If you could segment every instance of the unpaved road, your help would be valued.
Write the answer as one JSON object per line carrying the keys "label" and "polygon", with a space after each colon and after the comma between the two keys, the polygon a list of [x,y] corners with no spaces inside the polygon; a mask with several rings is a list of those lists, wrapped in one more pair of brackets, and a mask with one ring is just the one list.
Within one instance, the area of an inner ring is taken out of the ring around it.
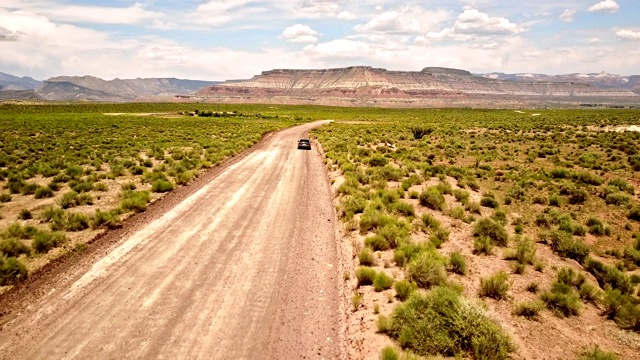
{"label": "unpaved road", "polygon": [[331,193],[321,159],[317,151],[296,150],[296,141],[319,122],[288,129],[272,134],[251,153],[223,171],[197,191],[161,216],[121,239],[100,258],[77,271],[63,276],[74,280],[54,282],[26,308],[4,319],[0,333],[0,359],[258,359],[341,358],[340,330],[341,326],[339,261],[335,233],[335,219]]}

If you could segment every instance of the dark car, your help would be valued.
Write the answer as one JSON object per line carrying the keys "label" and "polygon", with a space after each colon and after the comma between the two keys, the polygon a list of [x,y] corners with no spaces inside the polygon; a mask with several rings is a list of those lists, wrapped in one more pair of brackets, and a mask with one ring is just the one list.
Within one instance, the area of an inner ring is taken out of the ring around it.
{"label": "dark car", "polygon": [[297,148],[300,149],[302,149],[311,150],[311,144],[309,139],[300,139],[298,142]]}

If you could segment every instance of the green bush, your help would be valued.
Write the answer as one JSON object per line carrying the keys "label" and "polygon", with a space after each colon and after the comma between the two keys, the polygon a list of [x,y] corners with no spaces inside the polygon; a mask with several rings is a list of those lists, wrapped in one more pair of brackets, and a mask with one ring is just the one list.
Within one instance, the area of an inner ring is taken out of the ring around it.
{"label": "green bush", "polygon": [[121,202],[120,206],[123,211],[127,212],[131,211],[136,212],[142,212],[146,210],[147,203],[149,202],[150,198],[148,191],[133,191],[127,190],[122,193],[123,200]]}
{"label": "green bush", "polygon": [[390,248],[388,243],[386,239],[381,235],[377,234],[370,236],[365,239],[365,246],[369,247],[375,251],[384,251],[389,249]]}
{"label": "green bush", "polygon": [[391,288],[393,284],[393,279],[387,275],[383,271],[379,271],[376,275],[373,281],[374,291],[378,292]]}
{"label": "green bush", "polygon": [[73,232],[81,231],[89,228],[89,224],[90,220],[87,216],[81,213],[67,213],[65,219],[64,230],[68,231]]}
{"label": "green bush", "polygon": [[10,202],[12,198],[11,194],[5,193],[0,193],[0,203],[5,203]]}
{"label": "green bush", "polygon": [[482,278],[481,280],[479,294],[480,297],[489,297],[497,300],[501,300],[506,299],[506,295],[511,285],[508,281],[509,277],[505,272],[501,271],[488,278]]}
{"label": "green bush", "polygon": [[152,192],[161,193],[167,192],[172,190],[174,186],[172,182],[163,180],[157,180],[152,183]]}
{"label": "green bush", "polygon": [[620,327],[638,332],[640,332],[640,301],[629,295],[623,293],[617,289],[606,289],[603,299],[603,305],[605,309],[605,313],[609,319],[613,319]]}
{"label": "green bush", "polygon": [[461,275],[465,275],[467,271],[467,269],[466,258],[461,253],[456,251],[450,254],[449,263],[449,269],[453,272]]}
{"label": "green bush", "polygon": [[491,240],[493,244],[500,246],[508,246],[508,235],[504,227],[490,218],[480,218],[475,224],[473,230],[473,235],[476,237],[487,237]]}
{"label": "green bush", "polygon": [[0,252],[3,256],[10,257],[17,257],[23,254],[29,255],[31,252],[31,248],[22,242],[22,241],[15,238],[8,238],[0,241]]}
{"label": "green bush", "polygon": [[618,360],[618,357],[613,353],[604,351],[596,344],[593,348],[585,350],[580,356],[579,360]]}
{"label": "green bush", "polygon": [[407,277],[410,281],[414,282],[419,286],[423,288],[429,288],[432,286],[440,285],[445,283],[447,275],[446,274],[444,262],[441,256],[434,251],[423,251],[415,258],[410,261],[407,267]]}
{"label": "green bush", "polygon": [[559,255],[564,258],[574,259],[580,263],[583,263],[589,254],[590,250],[581,240],[574,239],[572,235],[566,233],[561,231],[549,231],[539,233],[540,240],[550,245],[553,250]]}
{"label": "green bush", "polygon": [[545,292],[541,296],[541,300],[545,303],[546,307],[557,315],[567,317],[579,314],[580,304],[579,296],[575,289],[571,286],[560,282],[555,282],[550,290]]}
{"label": "green bush", "polygon": [[544,309],[544,303],[538,300],[523,302],[516,305],[514,311],[515,315],[524,317],[528,319],[533,319],[537,317],[540,311]]}
{"label": "green bush", "polygon": [[66,209],[72,207],[77,206],[77,201],[78,193],[74,191],[72,191],[65,193],[58,201],[58,205],[59,205],[64,209]]}
{"label": "green bush", "polygon": [[14,257],[0,257],[0,286],[4,286],[14,284],[23,280],[28,277],[28,273],[25,266],[17,259]]}
{"label": "green bush", "polygon": [[628,215],[628,218],[632,220],[639,221],[640,221],[640,205],[637,205],[631,209]]}
{"label": "green bush", "polygon": [[453,189],[453,194],[456,200],[458,201],[463,205],[464,205],[468,204],[470,196],[470,194],[468,191],[460,189],[455,189],[454,191]]}
{"label": "green bush", "polygon": [[122,226],[121,220],[117,213],[113,211],[103,211],[99,209],[96,209],[95,213],[91,220],[91,228],[96,229],[100,228],[104,228],[113,229],[118,228]]}
{"label": "green bush", "polygon": [[380,358],[382,360],[398,360],[399,356],[398,352],[395,348],[388,346],[387,346],[383,348]]}
{"label": "green bush", "polygon": [[48,186],[44,186],[46,187],[39,187],[35,192],[34,197],[37,199],[48,198],[53,197],[54,194],[52,189]]}
{"label": "green bush", "polygon": [[493,244],[491,240],[488,236],[482,236],[474,238],[474,253],[477,254],[491,255],[493,251]]}
{"label": "green bush", "polygon": [[67,240],[66,236],[63,234],[55,232],[53,233],[45,231],[40,231],[35,234],[34,239],[32,243],[33,248],[36,253],[44,253],[48,252],[51,248],[62,246]]}
{"label": "green bush", "polygon": [[527,237],[517,236],[515,238],[516,249],[509,252],[507,254],[505,257],[508,260],[516,260],[518,264],[527,265],[532,265],[535,259],[536,251],[535,243]]}
{"label": "green bush", "polygon": [[443,194],[439,191],[437,187],[429,187],[424,191],[420,194],[419,199],[420,204],[429,208],[436,210],[443,211],[445,204],[445,199]]}
{"label": "green bush", "polygon": [[500,205],[499,204],[495,198],[491,197],[482,197],[480,201],[480,205],[484,207],[492,208],[496,208]]}
{"label": "green bush", "polygon": [[358,286],[371,285],[372,285],[377,273],[375,269],[365,266],[360,266],[356,271],[356,275],[358,282]]}
{"label": "green bush", "polygon": [[415,291],[416,287],[416,285],[406,280],[400,280],[394,284],[394,289],[396,293],[396,296],[402,301],[404,301],[409,298],[410,295]]}
{"label": "green bush", "polygon": [[373,252],[370,248],[366,247],[359,252],[358,256],[360,265],[367,266],[371,266],[375,265],[375,261],[374,257]]}
{"label": "green bush", "polygon": [[601,288],[605,288],[618,289],[623,295],[632,294],[634,291],[634,286],[629,277],[617,268],[615,267],[606,265],[595,259],[589,258],[585,263],[585,267],[597,280]]}
{"label": "green bush", "polygon": [[608,184],[609,186],[613,186],[618,188],[619,190],[627,193],[631,195],[635,195],[635,190],[633,186],[631,185],[625,180],[621,178],[616,178],[611,180]]}
{"label": "green bush", "polygon": [[19,219],[24,220],[28,220],[32,218],[32,216],[31,211],[30,211],[27,209],[21,209],[19,212],[18,217]]}
{"label": "green bush", "polygon": [[419,355],[426,356],[438,355],[450,357],[463,355],[476,359],[507,359],[514,348],[506,332],[486,316],[484,308],[478,303],[463,297],[455,290],[448,287],[440,286],[433,289],[426,295],[416,294],[395,309],[392,315],[391,325],[387,333],[393,338],[397,340],[404,349],[410,350]]}

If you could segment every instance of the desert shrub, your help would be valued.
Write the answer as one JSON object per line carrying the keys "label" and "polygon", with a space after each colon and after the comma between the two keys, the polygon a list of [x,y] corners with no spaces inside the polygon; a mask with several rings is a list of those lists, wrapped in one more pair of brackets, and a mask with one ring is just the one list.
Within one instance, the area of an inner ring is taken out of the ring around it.
{"label": "desert shrub", "polygon": [[473,213],[480,215],[481,215],[481,206],[479,202],[469,202],[465,207],[468,212]]}
{"label": "desert shrub", "polygon": [[52,189],[48,186],[44,186],[46,187],[39,187],[35,192],[34,197],[37,199],[48,198],[53,197],[54,194]]}
{"label": "desert shrub", "polygon": [[505,258],[508,260],[516,260],[520,264],[525,265],[530,264],[532,265],[534,261],[536,253],[535,243],[527,237],[516,236],[515,239],[516,249],[511,251],[506,254]]}
{"label": "desert shrub", "polygon": [[396,296],[402,301],[404,301],[409,298],[409,297],[415,290],[417,286],[414,284],[406,280],[400,280],[394,284],[394,289],[396,293]]}
{"label": "desert shrub", "polygon": [[429,237],[429,241],[437,248],[441,248],[440,247],[448,238],[450,234],[450,231],[446,229],[442,228],[437,228],[439,229],[434,230]]}
{"label": "desert shrub", "polygon": [[530,283],[529,283],[526,288],[527,291],[532,293],[536,293],[539,291],[539,287],[538,283],[534,282]]}
{"label": "desert shrub", "polygon": [[499,224],[503,226],[507,224],[507,215],[505,211],[499,209],[495,209],[491,216],[491,218],[494,220]]}
{"label": "desert shrub", "polygon": [[610,319],[614,320],[620,327],[640,332],[640,301],[629,295],[624,294],[617,289],[606,289],[603,298],[604,313]]}
{"label": "desert shrub", "polygon": [[640,221],[640,205],[637,205],[631,209],[628,215],[628,218],[632,220],[639,221]]}
{"label": "desert shrub", "polygon": [[588,282],[584,282],[580,287],[578,291],[580,299],[586,302],[590,302],[594,304],[598,303],[600,296],[600,290],[596,286]]}
{"label": "desert shrub", "polygon": [[394,221],[386,224],[381,228],[377,230],[377,233],[383,237],[388,244],[390,248],[395,248],[402,244],[406,242],[410,235],[407,224],[403,222],[396,221]]}
{"label": "desert shrub", "polygon": [[548,231],[546,232],[541,232],[539,235],[540,240],[549,244],[554,251],[563,258],[568,258],[573,259],[581,263],[583,263],[589,254],[589,248],[580,240],[574,239],[572,235],[561,231]]}
{"label": "desert shrub", "polygon": [[574,315],[578,315],[580,307],[580,300],[577,292],[572,286],[559,282],[555,282],[550,290],[545,292],[541,295],[541,299],[549,310],[560,316],[568,317]]}
{"label": "desert shrub", "polygon": [[491,197],[482,197],[480,201],[480,205],[485,207],[492,208],[497,208],[499,205],[498,201],[495,198]]}
{"label": "desert shrub", "polygon": [[449,216],[450,215],[452,218],[457,219],[462,221],[466,221],[465,210],[463,207],[459,206],[454,206],[456,207],[451,208]]}
{"label": "desert shrub", "polygon": [[423,224],[425,228],[428,228],[432,230],[436,230],[442,227],[442,225],[440,221],[436,219],[433,215],[426,213],[427,214],[423,214],[421,219]]}
{"label": "desert shrub", "polygon": [[482,278],[481,280],[479,294],[480,297],[489,297],[497,300],[501,300],[506,298],[507,291],[508,291],[511,285],[508,281],[509,279],[508,275],[505,272],[501,271],[488,278]]}
{"label": "desert shrub", "polygon": [[350,219],[356,214],[361,213],[365,210],[367,201],[364,197],[355,195],[355,196],[348,195],[343,198],[342,205],[343,212],[346,218]]}
{"label": "desert shrub", "polygon": [[358,256],[360,265],[366,266],[370,266],[375,265],[375,261],[373,252],[370,248],[366,247],[365,247],[359,252]]}
{"label": "desert shrub", "polygon": [[490,238],[486,236],[482,236],[474,238],[474,253],[477,254],[491,255],[493,250],[493,244]]}
{"label": "desert shrub", "polygon": [[411,216],[415,216],[415,209],[413,205],[402,201],[399,201],[393,205],[393,209],[399,214],[407,217]]}
{"label": "desert shrub", "polygon": [[605,225],[602,221],[595,217],[592,216],[588,218],[586,225],[587,225],[589,229],[589,233],[594,234],[592,235],[600,236],[605,234]]}
{"label": "desert shrub", "polygon": [[146,206],[150,199],[149,191],[131,191],[127,190],[122,193],[123,200],[121,202],[120,206],[122,210],[126,212],[130,211],[137,212],[142,212],[146,210]]}
{"label": "desert shrub", "polygon": [[549,205],[557,207],[559,207],[562,205],[562,201],[561,197],[556,194],[551,194],[549,198]]}
{"label": "desert shrub", "polygon": [[434,129],[430,127],[416,126],[414,126],[409,128],[415,140],[419,140],[426,136],[430,134],[434,131]]}
{"label": "desert shrub", "polygon": [[133,182],[128,182],[121,185],[121,190],[125,191],[128,190],[135,190],[136,188],[136,184]]}
{"label": "desert shrub", "polygon": [[52,233],[47,231],[40,231],[35,234],[34,239],[32,243],[33,250],[37,253],[44,253],[48,252],[52,248],[61,246],[68,241],[65,235],[57,232]]}
{"label": "desert shrub", "polygon": [[374,155],[368,160],[368,164],[373,167],[380,167],[384,166],[388,164],[388,159],[381,155]]}
{"label": "desert shrub", "polygon": [[167,192],[172,190],[174,186],[172,182],[163,180],[157,180],[152,183],[152,192],[162,193]]}
{"label": "desert shrub", "polygon": [[450,254],[449,263],[449,269],[453,272],[461,275],[465,275],[467,271],[467,269],[466,258],[459,252],[454,252]]}
{"label": "desert shrub", "polygon": [[22,242],[22,241],[15,238],[7,238],[0,241],[0,252],[3,256],[10,257],[18,257],[23,254],[27,254],[27,255],[31,253],[31,248]]}
{"label": "desert shrub", "polygon": [[440,211],[444,209],[445,201],[444,195],[435,187],[429,187],[424,191],[420,194],[419,198],[420,204],[429,208],[436,210],[440,210]]}
{"label": "desert shrub", "polygon": [[365,239],[365,246],[369,247],[375,251],[384,251],[389,249],[389,245],[385,238],[381,235],[377,234],[370,236]]}
{"label": "desert shrub", "polygon": [[587,201],[588,197],[588,194],[584,189],[580,188],[572,188],[568,194],[569,196],[569,203],[572,204],[582,204]]}
{"label": "desert shrub", "polygon": [[393,284],[393,279],[387,275],[387,274],[382,271],[381,271],[376,274],[376,275],[373,281],[374,291],[378,292],[391,288]]}
{"label": "desert shrub", "polygon": [[0,203],[5,203],[10,202],[12,198],[11,194],[7,193],[1,193],[0,196]]}
{"label": "desert shrub", "polygon": [[356,271],[356,276],[358,280],[358,286],[371,285],[372,285],[377,273],[375,269],[365,266],[360,266]]}
{"label": "desert shrub", "polygon": [[40,217],[41,221],[46,222],[50,222],[56,220],[61,220],[64,216],[65,212],[63,209],[55,208],[53,206],[49,206],[45,208],[44,208],[40,215]]}
{"label": "desert shrub", "polygon": [[387,332],[392,338],[397,339],[402,347],[423,356],[438,355],[451,357],[463,354],[475,359],[507,359],[509,352],[514,350],[507,333],[485,315],[485,309],[478,303],[461,296],[457,291],[448,287],[440,286],[435,288],[426,295],[416,294],[395,309],[392,315],[391,326]]}
{"label": "desert shrub", "polygon": [[625,180],[621,178],[616,178],[609,181],[608,185],[616,187],[621,191],[625,192],[631,195],[635,195],[635,190],[633,186],[631,185]]}
{"label": "desert shrub", "polygon": [[105,227],[109,229],[113,229],[117,228],[121,226],[121,220],[117,213],[113,211],[103,211],[99,209],[96,209],[95,213],[91,220],[91,228],[96,229]]}
{"label": "desert shrub", "polygon": [[33,183],[29,183],[25,182],[21,189],[21,193],[24,195],[30,195],[35,194],[35,192],[41,187],[38,185]]}
{"label": "desert shrub", "polygon": [[387,224],[396,222],[391,216],[386,215],[379,210],[371,209],[366,209],[362,215],[360,219],[360,232],[364,234],[366,232],[375,230],[382,227]]}
{"label": "desert shrub", "polygon": [[515,315],[524,317],[528,319],[534,319],[538,316],[539,312],[544,309],[544,303],[538,300],[533,300],[535,301],[530,301],[519,303],[515,305],[514,313]]}
{"label": "desert shrub", "polygon": [[473,229],[473,233],[475,237],[487,237],[491,240],[493,244],[500,246],[508,246],[508,235],[504,227],[490,218],[480,218],[475,224]]}
{"label": "desert shrub", "polygon": [[441,256],[434,251],[423,251],[415,258],[410,261],[407,267],[407,277],[410,281],[414,282],[419,286],[423,288],[427,288],[445,283],[447,275],[446,274],[444,262]]}
{"label": "desert shrub", "polygon": [[634,290],[634,287],[629,277],[617,268],[613,266],[606,265],[595,259],[589,258],[585,263],[585,267],[596,279],[601,287],[607,289],[605,288],[618,289],[623,295],[632,294]]}
{"label": "desert shrub", "polygon": [[617,193],[608,194],[605,199],[605,203],[608,205],[624,206],[628,205],[631,201],[632,197],[629,195],[625,194],[621,192],[617,192]]}
{"label": "desert shrub", "polygon": [[64,230],[74,232],[81,231],[89,228],[89,224],[90,220],[87,216],[81,213],[66,213],[65,219]]}
{"label": "desert shrub", "polygon": [[572,174],[572,179],[573,177],[574,181],[589,185],[598,186],[603,184],[603,179],[599,177],[598,176],[586,171],[579,171],[581,172],[576,172]]}
{"label": "desert shrub", "polygon": [[108,186],[106,183],[102,182],[98,182],[93,184],[93,190],[97,191],[104,192],[108,191]]}
{"label": "desert shrub", "polygon": [[24,220],[28,220],[32,218],[32,215],[30,210],[26,209],[21,209],[19,212],[18,217],[19,219]]}
{"label": "desert shrub", "polygon": [[581,354],[579,360],[618,360],[618,357],[613,353],[604,351],[596,344],[593,348],[587,349]]}
{"label": "desert shrub", "polygon": [[0,286],[10,285],[22,281],[28,277],[28,273],[25,266],[19,260],[14,257],[0,257]]}
{"label": "desert shrub", "polygon": [[468,191],[460,189],[455,189],[454,191],[453,189],[453,194],[456,200],[460,202],[461,204],[465,205],[469,202],[470,194]]}
{"label": "desert shrub", "polygon": [[391,324],[389,317],[383,315],[379,315],[377,321],[376,320],[377,329],[378,333],[386,333],[389,331]]}
{"label": "desert shrub", "polygon": [[398,351],[394,348],[390,346],[385,346],[387,347],[384,347],[381,353],[380,359],[383,360],[396,360],[400,359]]}
{"label": "desert shrub", "polygon": [[356,311],[359,309],[362,302],[363,297],[362,294],[358,293],[359,292],[354,292],[352,299],[353,310]]}
{"label": "desert shrub", "polygon": [[77,201],[78,193],[74,191],[72,191],[65,193],[58,201],[58,205],[59,205],[64,209],[66,209],[72,207],[77,206]]}

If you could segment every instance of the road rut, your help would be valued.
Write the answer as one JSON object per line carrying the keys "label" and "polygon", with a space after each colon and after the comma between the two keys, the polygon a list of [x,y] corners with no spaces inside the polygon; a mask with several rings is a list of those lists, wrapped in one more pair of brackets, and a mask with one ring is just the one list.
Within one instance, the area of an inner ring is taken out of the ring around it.
{"label": "road rut", "polygon": [[161,216],[121,240],[104,256],[62,288],[54,289],[2,326],[0,333],[0,357],[15,359],[105,359],[138,358],[169,359],[246,359],[341,358],[340,329],[341,325],[339,265],[332,196],[321,158],[316,151],[296,150],[296,141],[321,121],[276,132],[245,157],[231,165],[198,190]]}

